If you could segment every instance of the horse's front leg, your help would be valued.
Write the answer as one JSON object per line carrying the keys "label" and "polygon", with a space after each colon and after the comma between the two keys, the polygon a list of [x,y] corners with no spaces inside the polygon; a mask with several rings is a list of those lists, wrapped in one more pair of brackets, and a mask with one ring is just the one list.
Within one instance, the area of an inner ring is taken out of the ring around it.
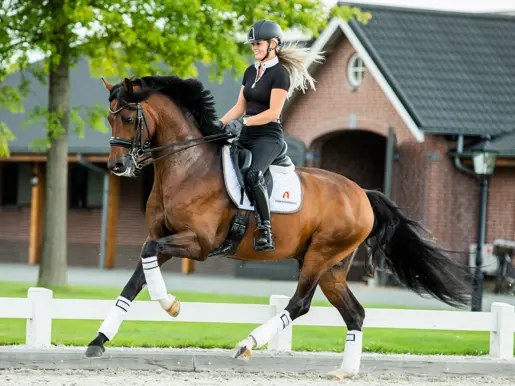
{"label": "horse's front leg", "polygon": [[148,241],[142,251],[141,260],[148,291],[151,299],[158,301],[164,310],[174,317],[178,316],[180,309],[180,302],[172,295],[167,292],[167,289],[160,270],[161,261],[165,261],[172,257],[186,257],[199,259],[201,250],[200,246],[197,241],[197,237],[195,233],[191,231],[186,231],[158,239]]}
{"label": "horse's front leg", "polygon": [[112,306],[106,318],[103,322],[98,330],[97,337],[89,343],[85,355],[88,357],[100,357],[105,351],[104,345],[107,341],[112,340],[117,333],[122,322],[130,309],[132,301],[133,301],[142,289],[145,282],[145,277],[144,275],[141,261],[140,260],[133,274],[123,289],[120,295]]}
{"label": "horse's front leg", "polygon": [[160,304],[171,316],[176,317],[180,311],[180,303],[174,296],[167,293],[167,289],[159,267],[173,256],[182,256],[196,258],[200,255],[200,248],[197,242],[197,238],[193,232],[185,232],[155,240],[147,240],[142,249],[141,258],[135,271],[106,317],[99,329],[97,337],[89,343],[85,356],[90,357],[100,357],[105,351],[104,344],[113,339],[130,308],[133,301],[146,283],[149,294],[152,300],[157,300]]}

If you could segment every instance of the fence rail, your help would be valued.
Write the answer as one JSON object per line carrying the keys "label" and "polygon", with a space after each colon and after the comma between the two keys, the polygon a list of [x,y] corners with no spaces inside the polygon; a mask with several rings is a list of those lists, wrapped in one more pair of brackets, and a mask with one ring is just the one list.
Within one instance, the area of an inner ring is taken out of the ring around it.
{"label": "fence rail", "polygon": [[[493,303],[490,312],[437,311],[432,310],[366,309],[365,328],[377,328],[481,331],[490,332],[490,356],[496,358],[513,358],[515,323],[514,306],[504,303]],[[15,318],[27,320],[26,335],[26,344],[33,347],[43,347],[51,345],[51,332],[52,320],[60,319],[79,320],[103,320],[107,315],[114,300],[58,299],[53,299],[53,291],[43,288],[34,287],[29,289],[27,298],[0,298],[0,318]],[[160,306],[157,302],[147,301],[134,301],[125,320],[148,321],[229,323],[262,324],[274,315],[284,310],[290,298],[282,295],[272,295],[268,305],[258,304],[207,303],[193,302],[181,303],[181,314],[176,318],[171,318]],[[311,307],[309,313],[294,321],[293,325],[316,326],[346,326],[337,309],[331,307]],[[293,334],[292,325],[274,336],[268,345],[268,349],[291,351]]]}

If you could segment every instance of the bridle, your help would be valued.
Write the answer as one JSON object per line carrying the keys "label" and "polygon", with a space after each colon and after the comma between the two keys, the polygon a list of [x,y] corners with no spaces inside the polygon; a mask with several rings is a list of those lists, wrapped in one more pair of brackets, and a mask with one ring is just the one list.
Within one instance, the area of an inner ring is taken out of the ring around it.
{"label": "bridle", "polygon": [[[174,142],[167,145],[155,147],[151,147],[152,139],[150,135],[150,130],[146,116],[140,103],[128,103],[114,111],[109,107],[110,113],[114,115],[125,109],[137,110],[136,131],[135,136],[130,140],[124,139],[117,137],[111,137],[109,142],[111,146],[127,148],[136,168],[139,169],[154,163],[161,159],[178,153],[195,146],[217,140],[231,138],[231,134],[226,132]],[[189,145],[167,153],[156,158],[153,158],[152,153],[158,151],[185,144],[191,144]],[[145,127],[147,134],[147,139],[143,141],[143,131]],[[141,161],[137,160],[145,155],[149,155]],[[143,163],[150,159],[151,162]]]}

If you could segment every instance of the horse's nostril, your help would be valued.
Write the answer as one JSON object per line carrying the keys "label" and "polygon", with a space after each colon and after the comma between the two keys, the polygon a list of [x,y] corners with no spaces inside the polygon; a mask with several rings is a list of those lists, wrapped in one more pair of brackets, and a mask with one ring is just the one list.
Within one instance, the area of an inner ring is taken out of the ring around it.
{"label": "horse's nostril", "polygon": [[116,162],[114,168],[115,171],[123,171],[125,168],[123,163],[121,162]]}

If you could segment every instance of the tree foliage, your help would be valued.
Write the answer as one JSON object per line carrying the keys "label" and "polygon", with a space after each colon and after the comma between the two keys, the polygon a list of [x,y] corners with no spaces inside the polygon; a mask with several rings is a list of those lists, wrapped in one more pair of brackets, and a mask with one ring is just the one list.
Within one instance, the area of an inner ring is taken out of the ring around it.
{"label": "tree foliage", "polygon": [[[346,20],[353,18],[366,22],[371,16],[354,7],[336,6],[328,13],[320,0],[285,1],[281,0],[44,0],[38,1],[16,0],[4,0],[0,13],[0,109],[18,113],[24,112],[23,102],[31,87],[25,76],[15,88],[2,84],[2,79],[14,71],[29,72],[42,82],[46,84],[49,72],[59,61],[63,41],[68,47],[69,62],[71,67],[82,57],[89,58],[92,75],[107,77],[138,76],[171,72],[180,76],[196,76],[196,61],[210,65],[211,76],[221,81],[222,73],[228,69],[240,74],[247,64],[245,57],[249,48],[240,43],[250,25],[258,19],[267,18],[277,21],[284,29],[295,28],[316,34],[326,25],[328,15],[339,16]],[[86,124],[96,130],[106,130],[102,119],[105,108],[98,106],[73,106],[70,112],[74,131],[82,137]],[[26,124],[43,124],[49,135],[37,143],[38,147],[48,147],[53,139],[64,133],[55,112],[49,112],[47,106],[39,106],[27,114]],[[8,142],[15,137],[4,122],[0,122],[0,156],[8,154]],[[43,59],[35,63],[30,59],[37,55]],[[56,33],[56,23],[62,26],[60,33]]]}

